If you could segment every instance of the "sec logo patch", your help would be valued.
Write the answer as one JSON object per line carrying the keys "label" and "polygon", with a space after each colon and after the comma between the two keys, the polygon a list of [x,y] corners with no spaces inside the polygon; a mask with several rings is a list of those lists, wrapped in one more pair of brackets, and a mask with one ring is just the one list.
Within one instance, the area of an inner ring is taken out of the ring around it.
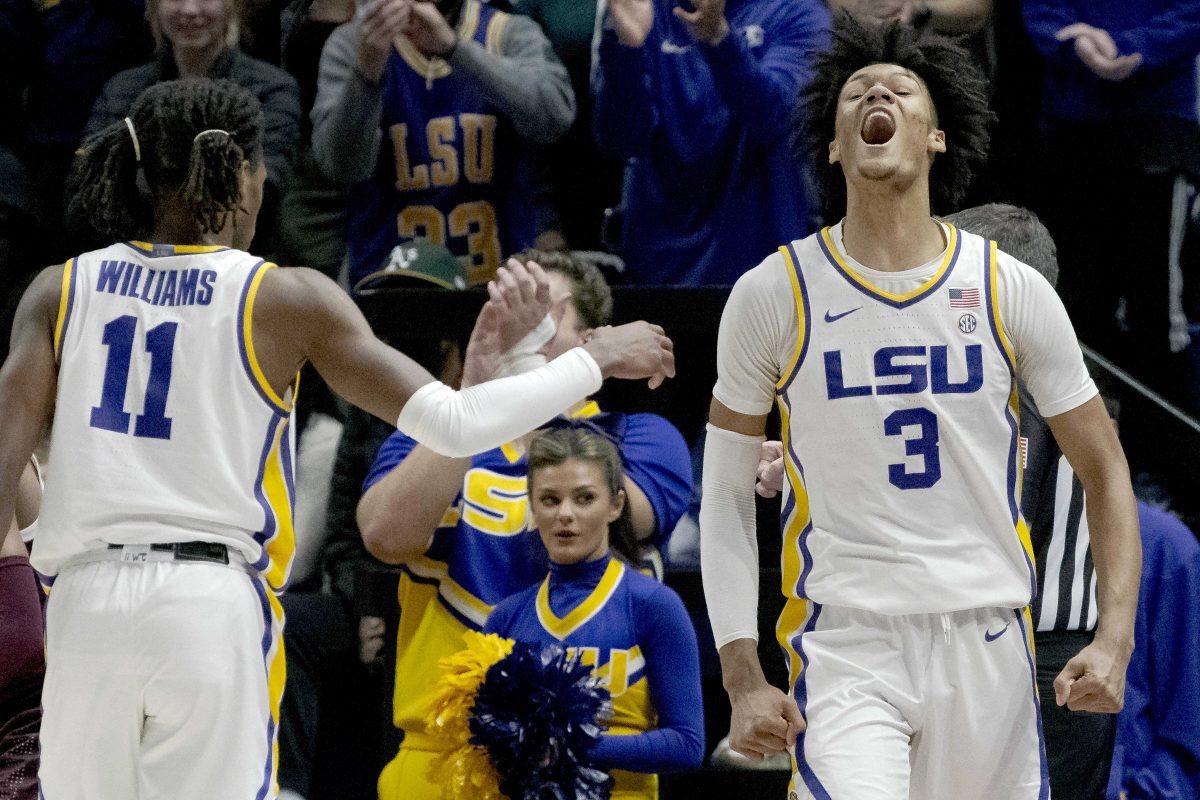
{"label": "sec logo patch", "polygon": [[965,334],[973,333],[976,329],[977,325],[977,321],[974,315],[969,313],[965,313],[958,319],[958,327],[961,332]]}

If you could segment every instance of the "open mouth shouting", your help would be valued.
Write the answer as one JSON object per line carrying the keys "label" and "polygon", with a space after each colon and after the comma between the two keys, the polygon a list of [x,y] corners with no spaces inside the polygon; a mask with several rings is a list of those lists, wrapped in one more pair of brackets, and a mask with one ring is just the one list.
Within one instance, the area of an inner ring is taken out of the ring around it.
{"label": "open mouth shouting", "polygon": [[876,108],[868,111],[863,120],[860,136],[867,145],[885,145],[894,135],[897,128],[895,120],[890,112],[882,108]]}

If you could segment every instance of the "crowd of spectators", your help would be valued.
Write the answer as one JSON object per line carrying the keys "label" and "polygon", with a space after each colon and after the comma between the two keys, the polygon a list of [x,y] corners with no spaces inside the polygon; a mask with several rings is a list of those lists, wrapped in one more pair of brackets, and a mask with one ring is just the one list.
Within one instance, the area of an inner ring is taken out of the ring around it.
{"label": "crowd of spectators", "polygon": [[[249,88],[262,103],[267,184],[253,251],[280,263],[321,268],[358,298],[405,281],[454,290],[486,282],[508,255],[534,249],[554,280],[560,334],[577,337],[612,315],[608,283],[727,287],[781,244],[829,224],[813,177],[817,154],[799,152],[794,132],[812,55],[828,43],[831,16],[839,13],[923,27],[961,38],[987,74],[996,122],[988,166],[969,192],[969,203],[1012,202],[1038,211],[1058,244],[1062,295],[1082,339],[1184,408],[1200,410],[1200,345],[1193,344],[1200,173],[1197,82],[1200,0],[798,0],[0,0],[0,99],[8,123],[0,127],[0,295],[6,332],[16,300],[37,269],[103,243],[70,213],[71,164],[88,137],[122,120],[141,90],[187,74],[226,78]],[[299,480],[318,483],[330,502],[298,517],[303,549],[288,606],[289,687],[282,718],[281,786],[298,797],[313,795],[323,696],[349,673],[378,679],[396,635],[395,568],[406,565],[401,593],[415,609],[431,602],[419,563],[431,545],[444,548],[451,572],[470,544],[463,519],[442,520],[446,508],[464,508],[461,490],[472,473],[522,483],[521,452],[495,452],[469,460],[443,459],[326,400],[307,400]],[[662,571],[658,555],[690,499],[691,463],[680,433],[659,417],[602,413],[593,406],[576,412],[617,444],[626,461],[627,489],[648,572]],[[459,381],[465,330],[450,326],[404,346],[447,384]],[[522,550],[503,573],[461,576],[490,605],[545,571],[545,562]],[[412,729],[402,690],[396,685],[396,725]],[[423,634],[402,630],[399,660]]]}

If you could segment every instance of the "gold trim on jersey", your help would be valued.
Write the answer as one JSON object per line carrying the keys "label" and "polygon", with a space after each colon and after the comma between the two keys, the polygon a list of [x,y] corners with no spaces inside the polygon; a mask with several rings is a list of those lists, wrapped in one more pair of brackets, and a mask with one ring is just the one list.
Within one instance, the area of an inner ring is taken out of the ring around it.
{"label": "gold trim on jersey", "polygon": [[262,544],[263,550],[268,559],[266,567],[262,573],[265,580],[275,590],[281,590],[286,581],[295,551],[295,538],[292,489],[286,481],[283,460],[283,448],[289,446],[289,419],[284,419],[275,428],[268,456],[265,462],[261,484],[262,492],[275,519],[276,528],[271,538]]}
{"label": "gold trim on jersey", "polygon": [[[453,69],[447,61],[437,56],[426,57],[407,37],[400,35],[393,42],[399,54],[408,65],[428,82],[446,77],[452,73]],[[460,42],[465,42],[474,38],[480,20],[481,6],[478,0],[466,0],[462,7],[457,31]]]}
{"label": "gold trim on jersey", "polygon": [[549,575],[542,583],[537,593],[536,602],[537,616],[544,629],[561,641],[587,623],[601,610],[616,591],[625,573],[625,565],[617,559],[612,557],[600,580],[589,596],[562,618],[555,615],[549,603]]}
{"label": "gold trim on jersey", "polygon": [[1000,312],[998,293],[998,247],[996,241],[988,241],[989,250],[988,261],[989,265],[988,276],[991,298],[991,309],[1006,360],[1014,374],[1016,373],[1016,362],[1015,355],[1006,332]]}
{"label": "gold trim on jersey", "polygon": [[436,591],[438,596],[452,608],[480,627],[484,625],[493,607],[477,597],[450,577],[447,564],[432,559],[426,556],[421,556],[406,563],[406,568],[416,576],[423,579],[437,581]]}
{"label": "gold trim on jersey", "polygon": [[275,263],[265,262],[256,272],[247,291],[247,296],[243,313],[242,326],[243,337],[247,358],[252,375],[262,392],[279,411],[285,414],[290,414],[296,394],[294,381],[290,402],[279,396],[266,378],[257,359],[252,332],[253,310],[258,290],[265,275],[272,269],[276,268]]}
{"label": "gold trim on jersey", "polygon": [[503,12],[498,12],[494,14],[489,22],[485,38],[485,46],[488,51],[496,55],[500,55],[503,36],[509,20],[509,15]]}
{"label": "gold trim on jersey", "polygon": [[801,358],[808,335],[808,327],[803,290],[800,284],[798,274],[798,266],[792,258],[790,246],[783,246],[778,249],[785,261],[797,314],[798,331],[795,349],[786,369],[782,370],[780,378],[776,385],[776,389],[782,389],[792,377],[799,367]]}
{"label": "gold trim on jersey", "polygon": [[[222,245],[170,245],[175,255],[200,254],[211,253],[223,250],[230,249]],[[135,240],[131,240],[129,244],[140,250],[144,251],[149,254],[154,250],[154,243]]]}
{"label": "gold trim on jersey", "polygon": [[846,261],[832,239],[831,228],[827,227],[820,232],[829,255],[847,276],[866,291],[885,299],[895,302],[907,302],[927,292],[939,283],[952,264],[959,235],[957,230],[953,224],[942,222],[949,231],[945,256],[936,273],[920,286],[912,291],[902,294],[891,293],[876,287],[855,271]]}
{"label": "gold trim on jersey", "polygon": [[60,360],[61,354],[62,340],[71,303],[71,293],[75,264],[75,258],[65,261],[61,283],[59,304],[54,330],[53,347],[56,361]]}
{"label": "gold trim on jersey", "polygon": [[803,630],[813,612],[813,603],[800,597],[797,589],[805,566],[800,539],[805,529],[811,522],[810,505],[803,479],[791,453],[790,414],[784,398],[780,395],[778,402],[781,418],[785,473],[794,502],[792,513],[785,523],[784,539],[781,557],[781,590],[786,600],[776,626],[776,639],[788,655],[790,685],[794,687],[800,676],[802,662],[799,652],[792,646],[792,639]]}

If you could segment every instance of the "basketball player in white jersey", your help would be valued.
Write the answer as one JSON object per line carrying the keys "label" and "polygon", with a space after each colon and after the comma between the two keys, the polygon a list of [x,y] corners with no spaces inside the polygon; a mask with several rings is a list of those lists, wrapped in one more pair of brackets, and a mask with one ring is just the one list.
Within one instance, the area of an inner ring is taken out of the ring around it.
{"label": "basketball player in white jersey", "polygon": [[[1052,288],[1035,272],[981,239],[931,218],[931,206],[953,208],[986,150],[987,109],[983,83],[964,52],[946,41],[905,27],[865,28],[845,16],[835,24],[833,50],[822,57],[806,100],[809,122],[845,197],[844,218],[833,227],[785,246],[737,282],[723,315],[705,458],[701,534],[704,587],[732,710],[731,747],[756,759],[791,748],[794,758],[793,797],[843,800],[1043,800],[1049,796],[1027,609],[1036,586],[1028,531],[1020,515],[1016,375],[1023,379],[1087,490],[1099,585],[1100,620],[1096,636],[1055,682],[1059,700],[1081,710],[1116,712],[1121,706],[1141,566],[1136,514],[1125,458],[1084,364],[1070,322]],[[787,695],[765,682],[756,650],[758,565],[753,498],[759,447],[772,401],[780,410],[787,478],[783,507],[782,589],[787,601],[775,633],[789,659],[791,686]]]}
{"label": "basketball player in white jersey", "polygon": [[31,562],[52,586],[49,599],[40,782],[46,800],[258,800],[275,797],[276,727],[284,678],[279,593],[285,585],[293,549],[293,435],[290,422],[298,369],[310,360],[333,390],[441,453],[462,456],[499,446],[597,390],[604,374],[661,379],[674,372],[669,340],[646,323],[598,331],[585,347],[519,377],[481,384],[499,361],[499,339],[545,314],[549,290],[529,275],[506,275],[482,314],[468,350],[466,389],[457,393],[375,338],[357,308],[335,284],[310,269],[278,270],[243,251],[252,238],[264,180],[261,112],[253,95],[230,82],[191,79],[155,85],[138,99],[126,120],[85,143],[75,201],[95,226],[116,239],[143,230],[150,241],[124,241],[44,271],[23,298],[14,326],[11,354],[0,375],[0,519],[11,519],[16,482],[53,410],[49,474]]}

